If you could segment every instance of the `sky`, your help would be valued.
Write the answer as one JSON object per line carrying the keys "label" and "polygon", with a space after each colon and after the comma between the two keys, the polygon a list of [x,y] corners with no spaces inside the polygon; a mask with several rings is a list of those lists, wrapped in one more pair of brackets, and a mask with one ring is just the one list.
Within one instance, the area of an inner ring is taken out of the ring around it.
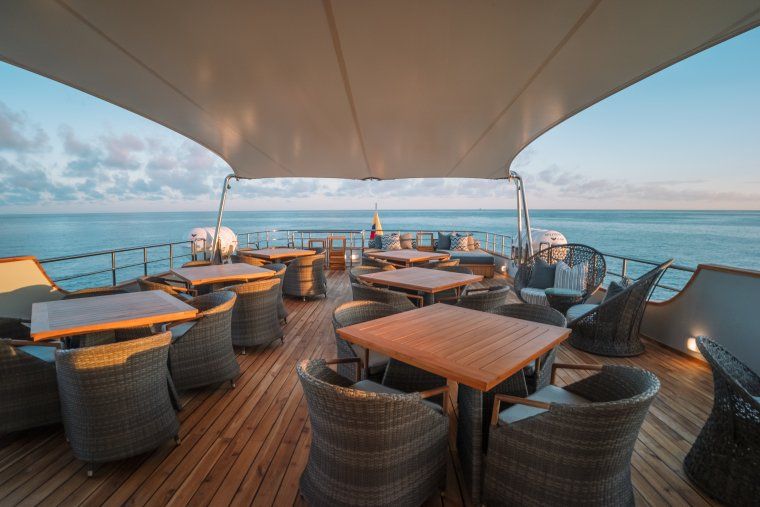
{"label": "sky", "polygon": [[[576,115],[537,139],[516,158],[511,167],[524,176],[529,206],[535,209],[760,209],[760,47],[760,27],[692,57],[642,81]],[[215,210],[218,205],[223,175],[232,172],[225,162],[201,146],[158,124],[61,84],[0,62],[0,213]],[[444,202],[447,209],[514,208],[514,192],[505,181],[443,179],[372,182],[300,178],[262,180],[233,183],[228,210],[287,209],[369,209],[377,202],[381,209],[438,209]]]}

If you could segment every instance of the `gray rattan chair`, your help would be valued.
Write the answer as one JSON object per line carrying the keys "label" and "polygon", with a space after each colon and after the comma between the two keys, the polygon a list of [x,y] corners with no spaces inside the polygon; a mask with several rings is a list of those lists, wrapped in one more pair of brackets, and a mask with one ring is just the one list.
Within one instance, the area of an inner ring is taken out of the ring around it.
{"label": "gray rattan chair", "polygon": [[603,254],[589,246],[580,244],[554,245],[535,254],[520,265],[514,279],[514,289],[516,294],[523,302],[530,303],[522,293],[522,289],[528,288],[537,260],[540,259],[551,265],[561,261],[571,267],[584,263],[588,265],[585,282],[583,287],[581,299],[584,300],[591,296],[599,287],[603,281],[606,274],[606,262]]}
{"label": "gray rattan chair", "polygon": [[645,274],[621,292],[597,305],[577,305],[570,308],[567,313],[569,327],[573,330],[569,342],[575,348],[596,354],[608,356],[633,356],[643,353],[644,346],[640,339],[639,330],[644,314],[648,298],[658,281],[674,260],[669,260]]}
{"label": "gray rattan chair", "polygon": [[230,261],[233,263],[243,263],[255,266],[263,267],[267,263],[263,260],[247,255],[240,255],[234,254],[230,256]]}
{"label": "gray rattan chair", "polygon": [[55,347],[39,345],[16,346],[9,340],[0,340],[0,404],[0,434],[57,423],[61,421],[56,373],[54,361]]}
{"label": "gray rattan chair", "polygon": [[438,261],[434,261],[418,264],[417,267],[436,269],[444,268],[453,267],[459,266],[460,262],[460,259],[453,259],[449,258],[444,260]]}
{"label": "gray rattan chair", "polygon": [[399,311],[404,311],[416,309],[417,307],[409,298],[421,301],[423,297],[412,294],[404,293],[382,288],[369,286],[364,284],[352,283],[351,287],[354,301],[375,301],[387,304],[393,307]]}
{"label": "gray rattan chair", "polygon": [[261,345],[267,345],[277,339],[283,340],[284,335],[279,321],[277,308],[278,304],[280,280],[276,277],[227,287],[222,290],[235,292],[237,296],[232,315],[232,341],[233,345],[242,347],[242,353],[246,354],[246,348]]}
{"label": "gray rattan chair", "polygon": [[[342,359],[355,358],[362,361],[362,367],[369,370],[369,379],[381,382],[389,360],[387,356],[369,350],[368,362],[366,352],[363,347],[351,344],[342,339],[337,333],[337,329],[399,313],[399,310],[390,305],[374,301],[361,300],[345,303],[337,307],[333,313],[333,327],[335,331],[335,336],[338,358]],[[360,381],[361,377],[356,375],[356,368],[354,364],[344,362],[337,365],[337,372],[343,376],[356,382]]]}
{"label": "gray rattan chair", "polygon": [[[425,294],[425,304],[431,304],[435,302],[443,302],[456,303],[461,295],[461,293],[467,290],[467,286],[459,290],[455,289],[450,289],[439,292],[435,294]],[[458,261],[451,266],[448,261],[442,261],[431,266],[431,268],[450,272],[470,275],[474,274],[471,269],[467,267],[458,265]]]}
{"label": "gray rattan chair", "polygon": [[308,462],[300,480],[300,491],[309,505],[319,506],[390,505],[419,505],[445,488],[448,445],[448,416],[425,403],[422,397],[445,392],[446,388],[440,388],[431,393],[390,394],[351,389],[353,383],[327,367],[328,362],[319,359],[302,361],[296,368],[307,401],[313,434]]}
{"label": "gray rattan chair", "polygon": [[285,306],[283,298],[283,290],[285,273],[288,265],[281,263],[269,263],[263,265],[264,268],[269,269],[275,272],[275,277],[281,281],[279,288],[278,309],[278,316],[281,321],[287,322],[288,311]]}
{"label": "gray rattan chair", "polygon": [[231,331],[232,312],[237,298],[236,294],[230,291],[219,291],[194,298],[187,303],[200,311],[192,321],[168,327],[172,335],[172,341],[169,353],[169,368],[176,390],[184,390],[229,381],[234,388],[234,380],[240,372],[232,344]]}
{"label": "gray rattan chair", "polygon": [[[555,364],[555,368],[592,369],[599,372],[563,388],[549,386],[524,399],[511,396],[496,396],[484,480],[484,502],[489,505],[635,505],[630,475],[630,461],[639,431],[650,406],[660,387],[659,380],[650,372],[636,368],[623,366],[563,365]],[[516,405],[499,413],[500,401]]]}
{"label": "gray rattan chair", "polygon": [[468,290],[462,295],[456,303],[456,306],[462,307],[485,312],[489,312],[501,306],[506,305],[508,296],[511,289],[507,286],[501,287],[496,287],[474,290]]}
{"label": "gray rattan chair", "polygon": [[[567,327],[566,318],[558,311],[547,306],[527,304],[507,304],[491,310],[490,313],[526,320],[559,327]],[[556,348],[554,348],[541,357],[531,365],[523,369],[528,390],[530,394],[550,384],[551,373],[556,357]]]}
{"label": "gray rattan chair", "polygon": [[727,505],[756,505],[760,499],[760,482],[757,477],[760,464],[760,377],[719,344],[706,337],[697,337],[698,348],[712,369],[714,388],[713,408],[709,417],[685,459],[684,468],[689,478],[701,489]]}
{"label": "gray rattan chair", "polygon": [[153,276],[142,276],[137,279],[141,291],[159,290],[167,293],[180,299],[186,299],[190,295],[194,295],[194,292],[184,287],[170,284],[164,279]]}
{"label": "gray rattan chair", "polygon": [[302,298],[304,301],[308,297],[313,297],[319,295],[327,296],[327,286],[324,271],[324,267],[325,259],[324,255],[314,255],[312,256],[296,258],[288,264],[284,278],[283,293],[290,296]]}
{"label": "gray rattan chair", "polygon": [[167,332],[155,336],[102,346],[68,350],[57,350],[55,358],[63,422],[74,456],[88,463],[88,475],[92,476],[95,464],[113,461],[141,454],[159,446],[168,439],[173,438],[178,442],[179,425],[170,396],[170,381],[167,365],[171,334]]}
{"label": "gray rattan chair", "polygon": [[358,277],[361,275],[371,274],[380,272],[384,271],[395,270],[395,268],[382,267],[362,266],[357,266],[359,267],[354,267],[349,270],[349,279],[350,283],[365,284]]}

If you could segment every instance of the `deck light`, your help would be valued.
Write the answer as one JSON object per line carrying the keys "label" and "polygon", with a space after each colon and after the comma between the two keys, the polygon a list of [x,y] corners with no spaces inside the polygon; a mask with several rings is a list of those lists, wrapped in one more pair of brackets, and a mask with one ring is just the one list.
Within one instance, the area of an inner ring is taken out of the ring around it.
{"label": "deck light", "polygon": [[689,350],[695,352],[699,352],[699,351],[695,337],[688,337],[686,341],[686,345]]}

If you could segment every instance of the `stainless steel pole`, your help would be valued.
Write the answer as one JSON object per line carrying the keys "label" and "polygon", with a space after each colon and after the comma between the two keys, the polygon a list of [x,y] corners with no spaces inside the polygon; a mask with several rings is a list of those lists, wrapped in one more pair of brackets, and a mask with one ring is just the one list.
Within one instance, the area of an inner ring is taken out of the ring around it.
{"label": "stainless steel pole", "polygon": [[219,235],[221,227],[224,209],[228,191],[231,187],[230,182],[233,178],[237,179],[236,174],[228,174],[225,178],[219,207],[213,242],[211,260],[212,258],[212,263],[216,262],[216,255],[220,246]]}

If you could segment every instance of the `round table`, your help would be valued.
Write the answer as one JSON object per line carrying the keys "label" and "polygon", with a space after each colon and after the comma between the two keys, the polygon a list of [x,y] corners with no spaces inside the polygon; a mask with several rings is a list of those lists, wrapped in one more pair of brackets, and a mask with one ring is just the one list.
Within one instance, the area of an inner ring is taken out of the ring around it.
{"label": "round table", "polygon": [[583,302],[584,298],[584,294],[580,291],[563,288],[546,288],[545,293],[549,305],[560,312],[564,315],[570,307]]}

